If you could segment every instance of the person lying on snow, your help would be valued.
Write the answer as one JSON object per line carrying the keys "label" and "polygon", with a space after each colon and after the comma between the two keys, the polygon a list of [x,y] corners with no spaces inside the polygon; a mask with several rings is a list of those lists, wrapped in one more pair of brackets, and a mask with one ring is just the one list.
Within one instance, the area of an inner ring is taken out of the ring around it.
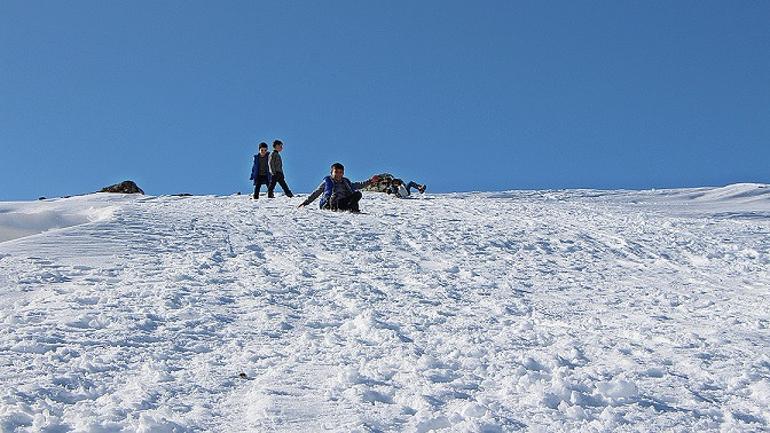
{"label": "person lying on snow", "polygon": [[399,179],[392,179],[390,189],[385,192],[394,195],[399,198],[406,198],[410,196],[412,188],[416,188],[420,194],[424,193],[426,189],[426,185],[417,183],[412,181],[405,185],[403,180]]}
{"label": "person lying on snow", "polygon": [[311,203],[321,195],[320,208],[336,211],[341,211],[345,210],[357,213],[360,212],[359,202],[362,197],[362,193],[358,190],[370,184],[371,180],[360,182],[352,182],[344,176],[344,166],[340,163],[334,163],[331,167],[331,174],[325,177],[317,189],[302,203],[297,207],[301,208]]}
{"label": "person lying on snow", "polygon": [[369,184],[364,188],[362,188],[366,191],[379,192],[385,192],[390,188],[390,184],[394,177],[392,174],[388,173],[374,174],[371,179]]}
{"label": "person lying on snow", "polygon": [[372,177],[370,182],[378,184],[378,190],[385,193],[394,195],[395,197],[402,198],[410,197],[412,188],[416,188],[421,194],[425,192],[426,188],[426,185],[417,183],[411,180],[408,184],[405,184],[403,180],[395,178],[389,179],[381,179],[378,174]]}

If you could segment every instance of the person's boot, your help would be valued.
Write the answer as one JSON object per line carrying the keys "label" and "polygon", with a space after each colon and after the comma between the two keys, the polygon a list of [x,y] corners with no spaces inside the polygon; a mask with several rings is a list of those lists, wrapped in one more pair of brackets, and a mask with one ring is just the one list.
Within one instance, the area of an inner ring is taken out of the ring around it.
{"label": "person's boot", "polygon": [[421,185],[417,187],[418,191],[422,194],[424,193],[426,189],[426,185],[424,184]]}

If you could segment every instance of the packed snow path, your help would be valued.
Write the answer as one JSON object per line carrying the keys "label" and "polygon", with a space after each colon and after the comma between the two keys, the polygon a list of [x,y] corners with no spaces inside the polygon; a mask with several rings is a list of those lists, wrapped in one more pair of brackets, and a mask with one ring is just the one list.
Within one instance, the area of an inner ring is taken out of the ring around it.
{"label": "packed snow path", "polygon": [[625,432],[770,431],[770,190],[754,184],[728,188],[646,192],[560,191],[457,194],[402,200],[366,193],[361,215],[295,208],[301,198],[251,201],[245,197],[121,197],[99,195],[50,202],[110,208],[101,220],[0,243],[0,432],[315,432],[467,431],[494,432],[620,431]]}

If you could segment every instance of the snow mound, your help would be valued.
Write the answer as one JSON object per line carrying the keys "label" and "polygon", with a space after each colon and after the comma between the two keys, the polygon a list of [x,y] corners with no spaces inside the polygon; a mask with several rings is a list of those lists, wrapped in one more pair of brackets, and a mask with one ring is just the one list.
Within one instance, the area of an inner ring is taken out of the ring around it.
{"label": "snow mound", "polygon": [[770,204],[770,185],[753,183],[738,183],[716,188],[700,188],[693,190],[686,190],[674,197],[685,200],[692,200],[697,202],[718,203],[733,203],[744,204],[759,203]]}
{"label": "snow mound", "polygon": [[35,202],[8,202],[0,203],[0,242],[3,242],[45,232],[50,230],[66,228],[110,218],[117,207],[116,202],[122,200],[122,198],[109,197],[98,193],[96,197],[84,196]]}

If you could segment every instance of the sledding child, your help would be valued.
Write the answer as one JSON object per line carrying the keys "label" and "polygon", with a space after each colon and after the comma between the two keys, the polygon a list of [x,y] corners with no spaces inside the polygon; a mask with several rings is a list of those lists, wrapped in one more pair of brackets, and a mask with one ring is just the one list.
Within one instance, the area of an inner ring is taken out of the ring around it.
{"label": "sledding child", "polygon": [[411,194],[411,188],[416,188],[422,195],[426,189],[426,185],[417,183],[412,181],[405,185],[404,181],[400,179],[392,179],[390,183],[390,187],[384,192],[391,194],[399,198],[408,198]]}
{"label": "sledding child", "polygon": [[274,198],[274,190],[277,183],[281,185],[285,195],[290,198],[294,196],[286,183],[283,171],[280,153],[283,149],[283,143],[279,140],[275,140],[273,143],[273,151],[270,155],[269,164],[272,177],[271,181],[268,187],[268,198]]}
{"label": "sledding child", "polygon": [[304,207],[311,203],[321,195],[320,208],[336,211],[341,211],[346,210],[356,213],[360,212],[359,202],[362,197],[362,193],[357,190],[363,188],[371,183],[371,180],[360,182],[352,182],[344,176],[344,166],[340,163],[334,163],[331,167],[331,174],[325,177],[319,186],[299,207]]}
{"label": "sledding child", "polygon": [[406,198],[410,196],[412,188],[416,188],[421,194],[425,192],[426,188],[426,185],[411,181],[406,185],[401,179],[395,178],[391,173],[383,173],[372,176],[369,184],[366,188],[367,191],[382,192],[393,195],[399,198]]}
{"label": "sledding child", "polygon": [[267,143],[263,142],[259,144],[259,153],[254,156],[254,160],[250,180],[253,180],[255,188],[254,187],[253,199],[258,199],[259,197],[261,187],[263,184],[269,187],[271,179],[269,167],[269,159],[270,155],[268,151],[268,147]]}

